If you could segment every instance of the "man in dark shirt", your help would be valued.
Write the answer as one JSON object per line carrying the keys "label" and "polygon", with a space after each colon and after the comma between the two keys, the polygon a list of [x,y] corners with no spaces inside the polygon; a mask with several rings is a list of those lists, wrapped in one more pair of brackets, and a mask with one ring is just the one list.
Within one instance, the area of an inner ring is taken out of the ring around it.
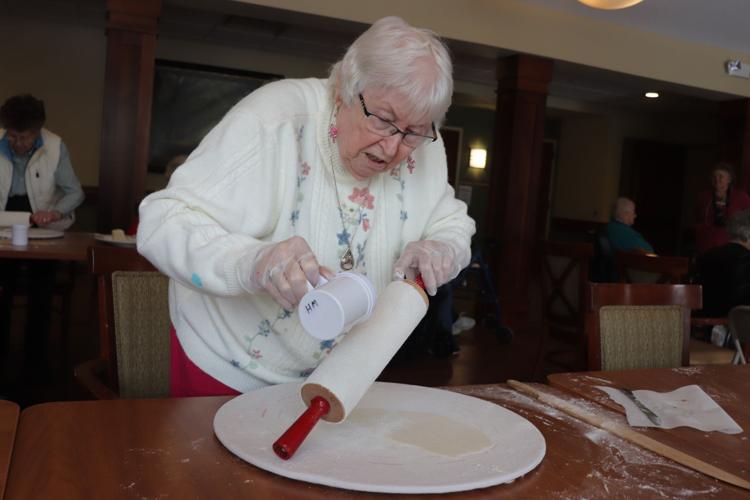
{"label": "man in dark shirt", "polygon": [[727,229],[730,241],[722,246],[716,247],[701,255],[698,260],[699,281],[703,287],[703,308],[699,315],[706,317],[725,317],[734,306],[741,305],[750,305],[750,210],[745,210],[735,214],[728,222]]}

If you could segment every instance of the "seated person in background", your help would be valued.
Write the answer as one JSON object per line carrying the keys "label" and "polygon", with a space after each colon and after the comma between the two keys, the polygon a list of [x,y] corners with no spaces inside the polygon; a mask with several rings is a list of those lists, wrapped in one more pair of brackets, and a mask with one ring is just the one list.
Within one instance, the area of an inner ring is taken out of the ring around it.
{"label": "seated person in background", "polygon": [[696,247],[699,254],[727,243],[729,238],[725,227],[728,221],[734,214],[750,208],[750,197],[742,190],[733,187],[735,177],[732,167],[726,163],[719,163],[711,170],[711,188],[700,193],[696,209]]}
{"label": "seated person in background", "polygon": [[630,199],[625,197],[619,197],[613,208],[612,219],[606,227],[606,233],[612,248],[616,252],[630,252],[653,253],[654,249],[645,239],[642,235],[631,227],[634,223],[637,216],[634,202]]}
{"label": "seated person in background", "polygon": [[697,263],[699,276],[698,281],[703,287],[703,308],[698,315],[706,317],[722,317],[727,316],[729,310],[738,305],[750,305],[750,210],[743,210],[730,218],[726,227],[729,239],[728,243],[714,248],[699,256]]}
{"label": "seated person in background", "polygon": [[[61,138],[43,127],[46,116],[43,102],[30,95],[20,95],[9,98],[0,108],[0,121],[3,127],[0,131],[0,209],[7,211],[31,212],[30,224],[59,230],[66,229],[73,223],[73,211],[84,201],[84,193],[72,167],[67,149]],[[21,269],[28,268],[29,296],[27,311],[25,355],[28,361],[44,362],[41,350],[48,331],[55,273],[55,262],[47,260],[13,260],[0,263],[0,287],[4,292],[0,297],[0,339],[7,338],[10,326],[10,312],[18,275]]]}
{"label": "seated person in background", "polygon": [[[43,127],[46,117],[43,102],[30,95],[20,95],[9,98],[0,109],[0,121],[3,127],[0,131],[0,203],[5,211],[27,211],[32,213],[31,222],[36,225],[57,229],[67,229],[73,222],[73,211],[84,201],[84,193],[72,167],[67,149],[61,138]],[[34,196],[26,195],[30,191]]]}

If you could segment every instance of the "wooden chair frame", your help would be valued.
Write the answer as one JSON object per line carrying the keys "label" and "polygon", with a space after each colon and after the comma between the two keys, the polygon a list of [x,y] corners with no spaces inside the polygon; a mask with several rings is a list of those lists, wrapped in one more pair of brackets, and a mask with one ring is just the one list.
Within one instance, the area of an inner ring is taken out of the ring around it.
{"label": "wooden chair frame", "polygon": [[[547,241],[542,243],[542,277],[541,282],[543,297],[543,309],[545,320],[550,320],[562,324],[573,326],[583,326],[588,289],[586,285],[589,280],[589,263],[594,254],[593,246],[589,243],[573,242],[559,242]],[[579,283],[578,298],[578,311],[564,294],[564,285],[577,265],[579,267],[578,274]],[[568,257],[572,260],[557,276],[551,268],[546,258],[548,256]],[[556,315],[551,310],[551,305],[556,300],[560,300],[570,315]],[[549,279],[550,288],[547,288],[548,283],[545,277]]]}
{"label": "wooden chair frame", "polygon": [[591,283],[589,287],[590,291],[590,301],[586,321],[586,328],[588,340],[588,370],[601,370],[601,346],[599,310],[604,306],[621,305],[644,306],[678,305],[683,307],[683,342],[681,358],[682,367],[689,365],[689,341],[691,320],[690,316],[691,310],[702,308],[702,290],[700,285],[670,284],[633,284]]}
{"label": "wooden chair frame", "polygon": [[668,256],[660,256],[629,252],[620,252],[616,254],[615,259],[621,282],[628,283],[634,282],[630,273],[631,270],[642,271],[659,275],[656,282],[658,284],[672,284],[685,283],[688,275],[690,262],[688,258],[684,257]]}
{"label": "wooden chair frame", "polygon": [[[541,244],[541,272],[542,308],[544,328],[540,338],[534,374],[539,374],[549,354],[556,354],[556,352],[547,353],[547,347],[550,341],[549,337],[553,331],[571,330],[575,331],[574,338],[567,340],[572,340],[578,357],[585,356],[586,345],[585,338],[585,316],[588,293],[589,271],[590,262],[594,255],[594,248],[592,244],[584,242],[568,242],[544,241]],[[571,276],[578,265],[578,307],[576,308],[566,296],[564,290],[566,282]],[[552,269],[547,259],[549,256],[569,258],[570,262],[558,273]],[[555,300],[560,300],[568,314],[557,314],[551,310]]]}

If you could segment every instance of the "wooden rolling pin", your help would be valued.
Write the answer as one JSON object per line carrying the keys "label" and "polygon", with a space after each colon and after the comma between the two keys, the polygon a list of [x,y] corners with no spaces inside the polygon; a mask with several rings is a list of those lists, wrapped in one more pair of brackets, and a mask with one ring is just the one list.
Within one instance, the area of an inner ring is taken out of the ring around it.
{"label": "wooden rolling pin", "polygon": [[534,397],[538,400],[585,422],[597,427],[608,431],[617,436],[692,469],[732,485],[746,489],[750,489],[750,482],[742,478],[699,459],[682,451],[655,440],[626,426],[587,411],[557,397],[539,390],[534,387],[515,380],[507,380],[507,384],[518,391]]}
{"label": "wooden rolling pin", "polygon": [[341,422],[346,418],[427,312],[428,299],[420,283],[407,280],[398,280],[390,283],[381,294],[369,319],[365,322],[354,327],[313,372],[302,386],[301,396],[308,408],[273,445],[274,452],[283,459],[290,458],[320,418],[332,422]]}

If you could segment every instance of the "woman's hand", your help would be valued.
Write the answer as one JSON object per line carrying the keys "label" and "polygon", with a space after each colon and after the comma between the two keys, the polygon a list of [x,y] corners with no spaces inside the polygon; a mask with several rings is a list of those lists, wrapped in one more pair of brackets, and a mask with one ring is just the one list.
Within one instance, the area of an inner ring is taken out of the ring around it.
{"label": "woman's hand", "polygon": [[408,243],[403,253],[394,266],[394,276],[401,279],[406,278],[413,279],[420,273],[428,294],[434,296],[438,287],[450,280],[457,273],[455,260],[456,254],[453,248],[448,244],[434,240],[424,240]]}
{"label": "woman's hand", "polygon": [[37,211],[32,214],[30,218],[32,223],[36,224],[38,226],[43,226],[54,222],[60,220],[64,216],[58,211]]}
{"label": "woman's hand", "polygon": [[303,237],[295,236],[285,240],[268,246],[261,250],[256,257],[250,275],[242,278],[249,279],[252,289],[262,289],[269,293],[283,307],[288,310],[292,310],[308,290],[306,283],[317,284],[321,273],[328,278],[332,278],[334,274],[330,269],[320,266],[312,251]]}

